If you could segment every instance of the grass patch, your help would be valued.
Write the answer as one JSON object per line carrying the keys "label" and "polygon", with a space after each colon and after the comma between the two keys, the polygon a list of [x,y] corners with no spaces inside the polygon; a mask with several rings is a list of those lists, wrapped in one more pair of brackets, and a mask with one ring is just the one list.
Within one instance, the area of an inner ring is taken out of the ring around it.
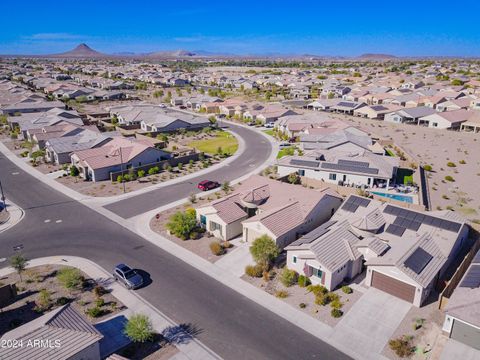
{"label": "grass patch", "polygon": [[280,150],[277,155],[277,159],[279,159],[285,156],[290,156],[294,155],[295,151],[295,147],[287,147]]}
{"label": "grass patch", "polygon": [[405,185],[413,183],[413,170],[409,169],[399,168],[397,171],[397,175],[398,183],[404,184]]}
{"label": "grass patch", "polygon": [[274,135],[274,131],[273,129],[269,129],[267,130],[263,130],[264,133],[273,137]]}
{"label": "grass patch", "polygon": [[391,150],[387,148],[385,150],[388,156],[394,157],[396,156],[394,152]]}
{"label": "grass patch", "polygon": [[216,154],[218,149],[221,148],[223,152],[227,154],[232,155],[238,150],[238,142],[236,138],[231,134],[225,131],[217,131],[215,137],[207,139],[201,140],[191,141],[188,145],[197,149],[198,151],[213,155]]}

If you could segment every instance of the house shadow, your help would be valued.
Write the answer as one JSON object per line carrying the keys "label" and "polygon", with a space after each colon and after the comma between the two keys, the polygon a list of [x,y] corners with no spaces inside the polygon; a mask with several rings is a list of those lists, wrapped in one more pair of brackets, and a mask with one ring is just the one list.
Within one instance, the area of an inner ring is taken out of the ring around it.
{"label": "house shadow", "polygon": [[142,277],[143,281],[143,284],[136,290],[144,288],[148,286],[153,282],[149,273],[141,269],[133,269]]}
{"label": "house shadow", "polygon": [[196,336],[204,332],[194,324],[189,323],[187,324],[182,324],[174,326],[170,326],[163,330],[161,335],[170,343],[175,345],[182,344],[186,344],[190,342]]}

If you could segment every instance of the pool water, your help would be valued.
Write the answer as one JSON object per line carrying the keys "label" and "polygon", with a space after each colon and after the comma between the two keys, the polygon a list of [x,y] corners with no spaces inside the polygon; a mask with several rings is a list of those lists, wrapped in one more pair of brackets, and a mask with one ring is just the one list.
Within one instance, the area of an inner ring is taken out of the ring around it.
{"label": "pool water", "polygon": [[396,200],[405,202],[409,203],[413,203],[413,198],[410,196],[401,195],[397,194],[393,194],[378,192],[370,192],[373,194],[384,197],[390,198]]}

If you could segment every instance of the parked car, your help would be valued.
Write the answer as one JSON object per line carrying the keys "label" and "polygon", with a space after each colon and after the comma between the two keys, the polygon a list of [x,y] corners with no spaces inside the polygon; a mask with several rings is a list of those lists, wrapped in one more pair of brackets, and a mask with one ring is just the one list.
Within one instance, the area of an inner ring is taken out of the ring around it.
{"label": "parked car", "polygon": [[291,144],[287,143],[281,143],[280,145],[279,143],[279,148],[284,148],[291,147]]}
{"label": "parked car", "polygon": [[267,123],[264,125],[266,129],[267,128],[274,128],[274,123],[270,122],[268,123]]}
{"label": "parked car", "polygon": [[202,191],[207,191],[218,187],[221,185],[217,182],[208,180],[204,180],[199,183],[197,187]]}
{"label": "parked car", "polygon": [[120,281],[127,289],[134,289],[138,288],[143,285],[143,279],[141,275],[127,265],[122,263],[123,264],[118,264],[115,268],[113,272],[113,276],[116,281]]}
{"label": "parked car", "polygon": [[255,126],[256,124],[256,122],[252,121],[250,122],[248,122],[247,125],[250,126]]}

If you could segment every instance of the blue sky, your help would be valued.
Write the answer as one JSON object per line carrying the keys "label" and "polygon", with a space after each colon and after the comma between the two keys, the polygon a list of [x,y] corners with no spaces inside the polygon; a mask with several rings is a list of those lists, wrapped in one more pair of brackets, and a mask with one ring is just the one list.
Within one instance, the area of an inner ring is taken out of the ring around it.
{"label": "blue sky", "polygon": [[356,56],[365,53],[386,53],[401,56],[443,55],[450,56],[480,56],[480,28],[479,24],[480,1],[470,0],[459,2],[410,0],[398,1],[379,0],[359,1],[346,0],[288,1],[227,1],[151,1],[147,0],[127,1],[92,0],[72,1],[20,1],[2,0],[0,8],[1,13],[0,54],[46,54],[66,51],[83,41],[96,50],[108,53],[121,52],[144,52],[183,49],[239,54],[257,54],[272,53]]}

